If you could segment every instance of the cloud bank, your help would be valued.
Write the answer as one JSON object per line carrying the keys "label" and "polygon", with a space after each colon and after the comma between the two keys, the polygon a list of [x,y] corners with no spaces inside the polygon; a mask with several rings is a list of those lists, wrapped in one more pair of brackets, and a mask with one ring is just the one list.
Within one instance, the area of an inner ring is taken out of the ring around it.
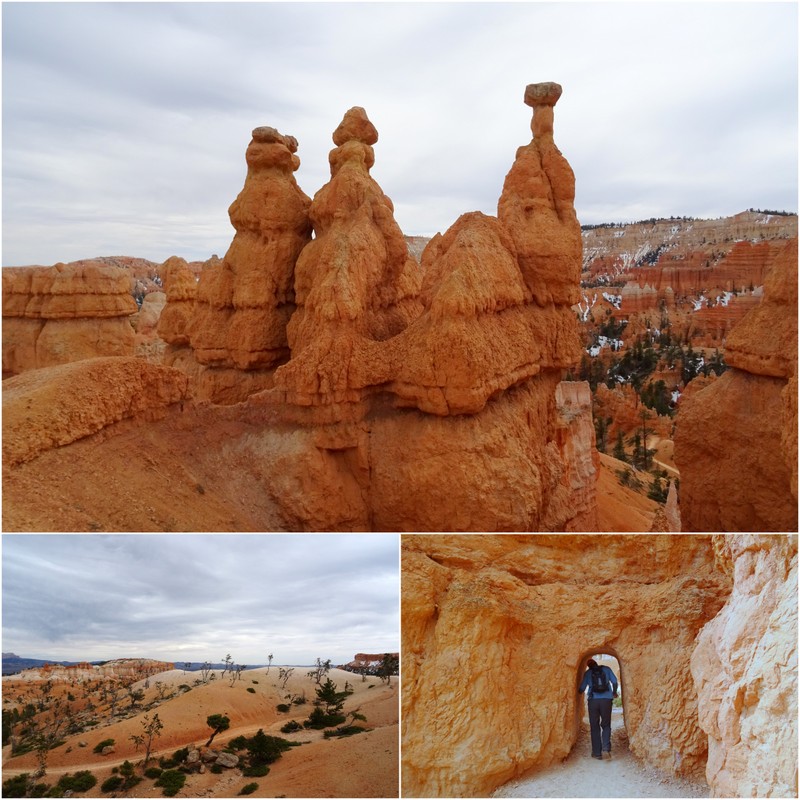
{"label": "cloud bank", "polygon": [[465,210],[492,213],[517,146],[529,142],[530,111],[522,102],[524,86],[553,79],[565,87],[556,112],[556,140],[577,175],[576,208],[583,224],[675,215],[717,217],[754,207],[797,210],[797,4],[776,2],[650,3],[267,3],[5,3],[3,9],[3,265],[51,263],[101,255],[132,255],[162,261],[173,254],[197,260],[225,252],[233,235],[226,210],[243,186],[244,154],[253,127],[270,124],[300,140],[298,183],[311,196],[329,179],[330,135],[349,106],[363,105],[380,132],[373,175],[395,203],[397,220],[406,234],[430,235],[446,229]]}
{"label": "cloud bank", "polygon": [[399,539],[394,534],[111,534],[16,535],[3,536],[3,649],[27,657],[77,661],[132,657],[146,657],[174,661],[221,661],[228,652],[238,664],[265,663],[272,652],[275,664],[310,664],[318,657],[340,663],[350,661],[356,652],[397,652],[399,648]]}

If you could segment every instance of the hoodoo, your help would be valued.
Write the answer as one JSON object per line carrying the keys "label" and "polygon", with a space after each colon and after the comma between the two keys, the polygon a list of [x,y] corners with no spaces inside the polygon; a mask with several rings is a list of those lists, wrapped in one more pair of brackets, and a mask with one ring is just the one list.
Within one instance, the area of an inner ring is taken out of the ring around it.
{"label": "hoodoo", "polygon": [[577,322],[569,307],[577,295],[580,266],[580,229],[574,210],[574,175],[552,140],[553,107],[561,90],[556,84],[534,84],[526,90],[526,100],[534,109],[532,142],[519,150],[500,198],[498,218],[470,212],[430,242],[421,259],[424,278],[408,252],[389,200],[369,174],[378,133],[361,108],[350,109],[334,134],[330,182],[317,193],[309,211],[316,235],[298,257],[295,280],[296,310],[287,328],[292,358],[275,372],[275,388],[251,397],[250,404],[266,404],[296,429],[268,470],[275,497],[297,527],[414,530],[516,530],[593,529],[596,464],[571,442],[577,430],[584,441],[593,439],[593,428],[575,423],[576,416],[590,417],[588,394],[580,384],[557,393],[563,372],[578,361]]}
{"label": "hoodoo", "polygon": [[232,224],[237,232],[224,259],[206,262],[194,295],[174,258],[165,263],[168,299],[163,336],[172,344],[165,362],[195,375],[195,396],[215,402],[234,403],[245,399],[250,394],[271,385],[275,367],[289,358],[286,327],[294,309],[294,269],[297,258],[312,236],[308,212],[310,200],[299,188],[293,174],[299,167],[296,138],[283,135],[270,126],[256,127],[246,153],[248,170],[243,189],[228,210]]}

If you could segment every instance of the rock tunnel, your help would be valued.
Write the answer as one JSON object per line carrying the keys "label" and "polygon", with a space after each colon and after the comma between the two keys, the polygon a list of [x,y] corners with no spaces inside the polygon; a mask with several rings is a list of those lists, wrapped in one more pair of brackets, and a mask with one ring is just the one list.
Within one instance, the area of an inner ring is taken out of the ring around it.
{"label": "rock tunnel", "polygon": [[[404,796],[486,796],[499,786],[530,771],[565,760],[576,741],[585,700],[576,689],[589,656],[604,652],[618,659],[624,694],[624,719],[632,755],[668,774],[717,780],[724,768],[707,777],[709,745],[725,712],[727,679],[709,657],[702,666],[692,661],[700,631],[719,614],[731,596],[736,575],[731,556],[721,557],[731,542],[704,535],[420,535],[403,536],[402,574],[403,684],[402,780]],[[763,537],[751,546],[769,550],[769,537]],[[786,555],[796,571],[796,538],[793,552]],[[707,706],[698,710],[701,695]]]}

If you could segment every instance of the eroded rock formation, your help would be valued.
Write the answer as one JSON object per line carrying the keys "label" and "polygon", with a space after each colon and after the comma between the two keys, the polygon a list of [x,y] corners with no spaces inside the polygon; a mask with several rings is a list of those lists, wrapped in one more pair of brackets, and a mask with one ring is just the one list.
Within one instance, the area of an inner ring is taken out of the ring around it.
{"label": "eroded rock formation", "polygon": [[683,530],[703,531],[797,531],[797,291],[798,239],[788,241],[767,278],[763,301],[730,333],[725,357],[732,368],[707,386],[682,399],[676,423],[675,440],[675,460],[681,472],[680,506]]}
{"label": "eroded rock formation", "polygon": [[15,375],[27,370],[56,365],[98,356],[125,356],[134,354],[135,334],[129,318],[138,310],[130,291],[130,278],[123,270],[91,262],[83,262],[75,264],[60,264],[50,267],[3,268],[3,375]]}
{"label": "eroded rock formation", "polygon": [[404,796],[441,797],[487,796],[498,786],[532,768],[549,766],[566,757],[576,740],[585,700],[576,690],[588,656],[606,652],[620,660],[625,722],[633,754],[670,774],[701,775],[706,763],[706,736],[697,721],[697,700],[689,664],[697,633],[721,609],[730,588],[730,577],[716,569],[710,536],[405,535],[402,542],[403,689],[402,694],[402,775]]}
{"label": "eroded rock formation", "polygon": [[111,660],[101,664],[92,664],[85,662],[72,665],[46,664],[42,666],[24,670],[13,678],[17,680],[49,680],[59,682],[66,682],[91,680],[99,678],[118,678],[139,680],[158,673],[175,669],[174,663],[142,658],[124,658]]}
{"label": "eroded rock formation", "polygon": [[[332,180],[316,194],[310,212],[317,237],[301,252],[296,271],[297,309],[288,327],[292,358],[275,372],[275,388],[251,401],[268,403],[288,422],[304,424],[281,451],[273,473],[277,496],[299,484],[303,497],[280,497],[301,527],[448,530],[570,529],[594,525],[594,464],[570,438],[591,436],[590,407],[565,390],[560,407],[555,394],[563,371],[575,363],[579,353],[576,322],[570,308],[577,291],[581,237],[573,206],[574,175],[552,140],[552,115],[561,88],[553,83],[529,86],[525,99],[534,108],[532,143],[520,149],[504,186],[497,218],[478,213],[463,214],[448,231],[433,238],[422,255],[424,280],[393,217],[392,204],[369,174],[378,135],[361,108],[350,109],[336,132],[330,157]],[[311,503],[313,495],[325,495],[326,503]]]}
{"label": "eroded rock formation", "polygon": [[204,265],[196,290],[191,287],[186,266],[173,259],[164,264],[168,302],[160,333],[171,345],[165,361],[194,375],[196,397],[226,403],[239,402],[255,391],[271,386],[275,367],[289,358],[286,328],[295,307],[294,284],[295,263],[303,247],[310,241],[309,198],[299,189],[293,174],[301,164],[296,154],[298,141],[267,126],[256,128],[246,152],[248,171],[243,189],[228,211],[236,234],[223,260],[214,259]]}
{"label": "eroded rock formation", "polygon": [[699,722],[708,736],[709,750],[706,775],[715,797],[796,797],[798,752],[797,643],[797,536],[738,535],[714,537],[720,566],[734,580],[731,595],[718,615],[702,629],[690,664],[698,695]]}

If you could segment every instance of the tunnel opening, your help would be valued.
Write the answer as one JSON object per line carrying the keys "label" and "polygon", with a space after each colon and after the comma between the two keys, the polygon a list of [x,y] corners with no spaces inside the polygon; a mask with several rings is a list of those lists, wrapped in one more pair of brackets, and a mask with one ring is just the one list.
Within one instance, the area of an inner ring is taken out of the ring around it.
{"label": "tunnel opening", "polygon": [[[612,701],[611,740],[612,751],[628,750],[628,738],[624,714],[624,670],[623,665],[614,649],[603,646],[585,652],[579,662],[576,678],[576,687],[580,686],[588,667],[588,661],[593,658],[599,666],[608,666],[617,678],[618,686],[618,697]],[[588,712],[587,691],[578,696],[574,717],[571,753],[578,746],[584,747],[588,744],[590,726]]]}

